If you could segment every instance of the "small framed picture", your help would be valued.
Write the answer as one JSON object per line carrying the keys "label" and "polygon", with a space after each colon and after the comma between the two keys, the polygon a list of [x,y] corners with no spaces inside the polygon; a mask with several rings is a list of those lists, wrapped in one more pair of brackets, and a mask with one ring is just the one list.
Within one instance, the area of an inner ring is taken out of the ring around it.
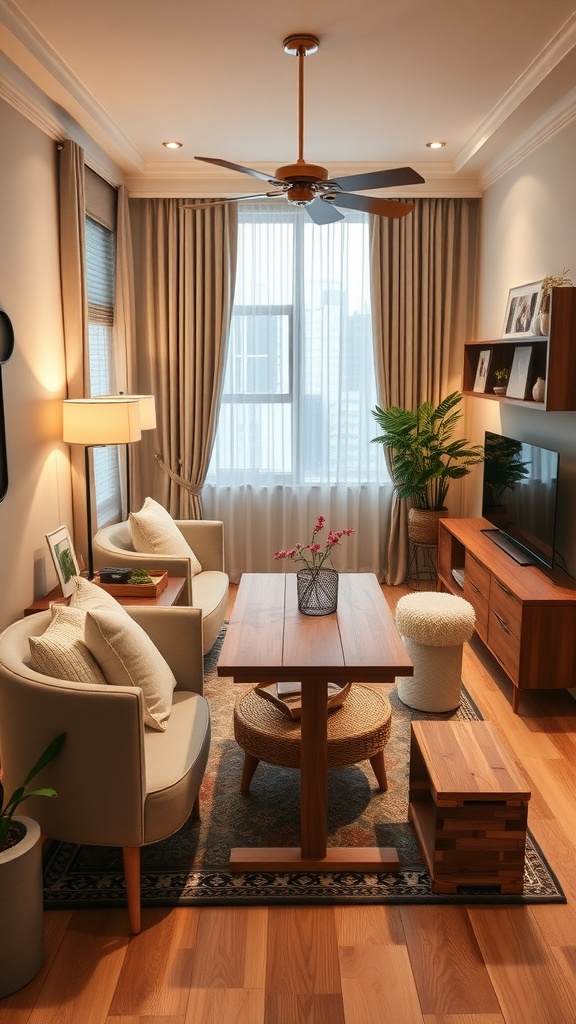
{"label": "small framed picture", "polygon": [[64,597],[70,596],[74,589],[73,577],[80,574],[79,566],[77,560],[68,530],[66,526],[60,526],[59,528],[47,534],[46,539],[52,556],[62,593]]}
{"label": "small framed picture", "polygon": [[519,346],[515,348],[511,371],[506,392],[506,397],[510,398],[526,399],[528,396],[531,366],[533,353],[533,346]]}
{"label": "small framed picture", "polygon": [[487,349],[481,351],[479,356],[473,390],[475,392],[485,392],[490,362],[492,353],[491,349]]}
{"label": "small framed picture", "polygon": [[503,338],[529,337],[532,333],[531,326],[534,318],[539,311],[542,287],[543,282],[540,281],[510,289],[503,330]]}

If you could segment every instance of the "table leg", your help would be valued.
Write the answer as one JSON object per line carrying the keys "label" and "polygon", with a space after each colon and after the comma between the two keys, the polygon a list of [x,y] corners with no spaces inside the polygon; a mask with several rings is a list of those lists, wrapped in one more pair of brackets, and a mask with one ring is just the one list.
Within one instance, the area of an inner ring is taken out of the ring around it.
{"label": "table leg", "polygon": [[303,858],[322,858],[326,857],[327,839],[327,733],[326,680],[308,680],[302,685],[301,700],[301,748],[300,752],[301,770],[301,850]]}
{"label": "table leg", "polygon": [[[235,848],[231,850],[230,867],[231,872],[268,871],[358,871],[373,872],[398,871],[400,866],[396,848],[372,847],[367,848],[349,847],[327,847],[327,764],[328,760],[327,733],[326,679],[308,679],[302,685],[300,730],[301,736],[300,765],[301,769],[301,846],[297,848]],[[378,772],[379,764],[373,766],[382,788],[386,788],[385,771],[382,758],[382,771]]]}

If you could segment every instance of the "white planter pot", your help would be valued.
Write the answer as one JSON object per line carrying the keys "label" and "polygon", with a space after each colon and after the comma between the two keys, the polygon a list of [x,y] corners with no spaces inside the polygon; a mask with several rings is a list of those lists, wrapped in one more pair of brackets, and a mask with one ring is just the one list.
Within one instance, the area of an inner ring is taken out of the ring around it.
{"label": "white planter pot", "polygon": [[26,836],[13,847],[0,853],[0,997],[4,997],[26,985],[42,966],[44,955],[43,895],[40,827],[33,819],[23,816],[12,819],[23,824],[26,829]]}

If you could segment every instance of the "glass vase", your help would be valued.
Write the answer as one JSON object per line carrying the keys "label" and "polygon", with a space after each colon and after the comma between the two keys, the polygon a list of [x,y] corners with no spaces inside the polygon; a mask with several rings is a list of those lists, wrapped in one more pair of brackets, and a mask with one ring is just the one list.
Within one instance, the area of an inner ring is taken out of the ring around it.
{"label": "glass vase", "polygon": [[336,611],[337,607],[338,587],[338,574],[336,570],[322,567],[302,569],[297,572],[297,584],[298,608],[301,613],[312,616],[318,616],[330,614]]}

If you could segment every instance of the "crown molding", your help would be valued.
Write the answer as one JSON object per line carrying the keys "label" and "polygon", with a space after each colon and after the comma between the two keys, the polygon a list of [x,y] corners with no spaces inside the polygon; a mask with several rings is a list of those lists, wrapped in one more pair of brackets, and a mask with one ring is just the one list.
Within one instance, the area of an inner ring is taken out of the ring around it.
{"label": "crown molding", "polygon": [[576,11],[570,17],[552,40],[548,43],[537,57],[502,98],[457,155],[454,162],[455,172],[459,172],[486,143],[495,132],[544,80],[564,57],[576,46]]}
{"label": "crown molding", "polygon": [[[274,186],[266,187],[266,182],[231,170],[199,161],[179,161],[172,164],[158,161],[146,163],[143,175],[128,176],[126,183],[131,198],[157,198],[170,196],[184,198],[232,198],[245,195],[264,194]],[[425,179],[423,184],[390,189],[368,190],[362,194],[393,198],[452,196],[463,197],[481,197],[481,186],[478,174],[455,176],[452,162],[430,162],[411,164]],[[367,173],[399,166],[397,161],[386,164],[373,162],[353,163],[330,164],[330,177],[337,178],[350,174]],[[273,176],[276,169],[275,165],[258,161],[258,169]]]}
{"label": "crown molding", "polygon": [[[91,138],[100,135],[113,146],[127,165],[139,172],[144,168],[144,161],[141,154],[93,95],[81,82],[50,44],[32,24],[12,0],[0,0],[0,21],[41,67],[72,99],[79,109],[78,121]],[[13,69],[21,76],[20,80],[15,76],[10,84],[13,106],[20,101],[23,114],[27,108],[26,89],[22,98],[18,98],[18,89],[22,89],[24,74],[10,62]],[[60,121],[60,137],[68,137],[65,114],[60,105],[53,104],[53,111],[59,111],[55,126],[47,122],[52,132],[57,130]],[[43,114],[39,108],[40,104],[35,107],[28,104],[29,116],[42,129]],[[49,103],[51,99],[40,85],[40,90]],[[38,87],[32,76],[31,83]],[[87,115],[88,120],[84,121],[83,114]]]}
{"label": "crown molding", "polygon": [[4,54],[0,53],[0,97],[35,125],[44,133],[56,141],[62,141],[66,136],[62,122],[62,118],[49,102],[43,93],[12,64]]}
{"label": "crown molding", "polygon": [[481,176],[481,185],[483,190],[489,187],[533,152],[576,119],[576,88],[572,90],[523,133],[519,138],[484,169]]}

